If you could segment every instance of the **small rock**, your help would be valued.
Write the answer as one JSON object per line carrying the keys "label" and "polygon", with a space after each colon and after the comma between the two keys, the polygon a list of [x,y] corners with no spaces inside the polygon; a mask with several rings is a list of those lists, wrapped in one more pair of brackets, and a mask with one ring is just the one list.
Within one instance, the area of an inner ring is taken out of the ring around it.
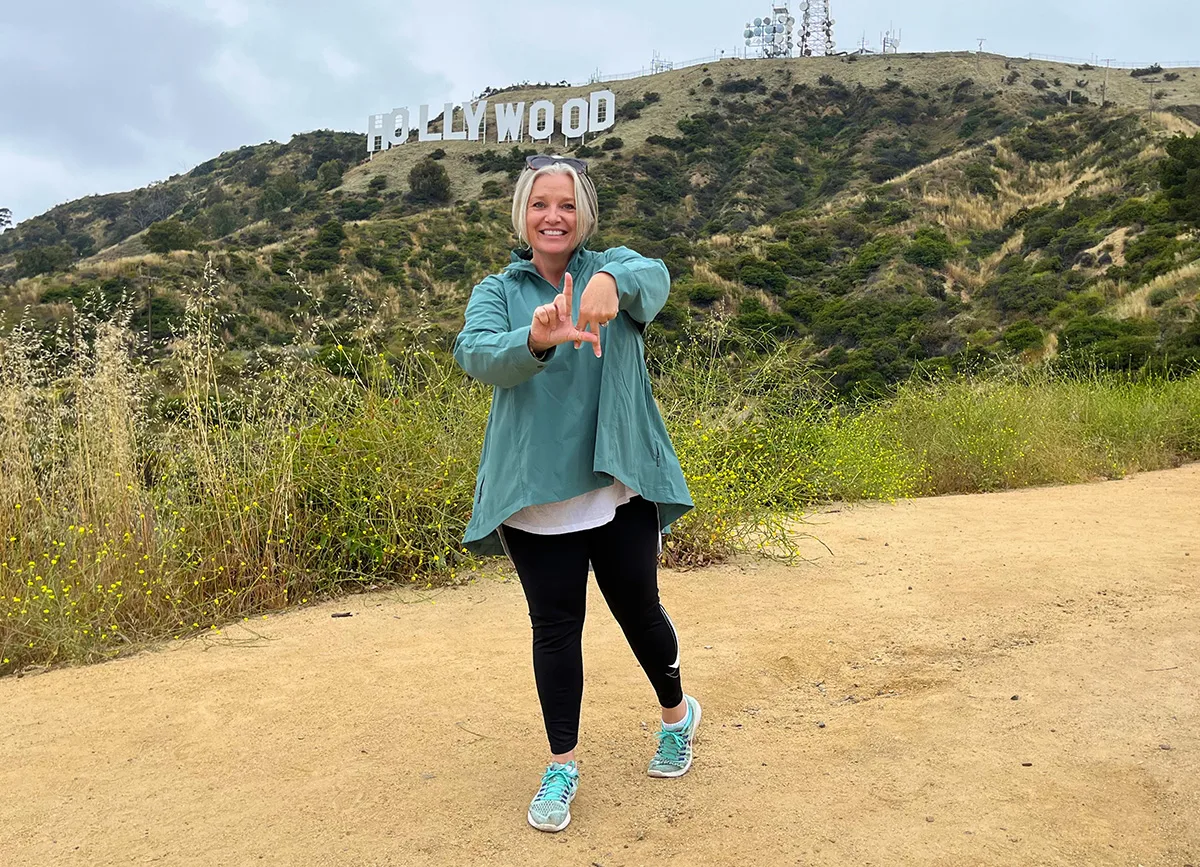
{"label": "small rock", "polygon": [[1019,699],[1019,695],[1013,695],[1011,698],[1012,701],[1018,701]]}
{"label": "small rock", "polygon": [[1031,762],[1023,762],[1022,765],[1024,767],[1032,767],[1033,763]]}
{"label": "small rock", "polygon": [[713,649],[713,646],[711,645],[706,645],[705,644],[704,649],[709,650]]}
{"label": "small rock", "polygon": [[934,817],[932,816],[926,816],[926,822],[930,823],[934,822]]}
{"label": "small rock", "polygon": [[823,728],[822,729],[826,727],[826,724],[823,722],[818,722],[817,724],[819,728]]}
{"label": "small rock", "polygon": [[330,614],[331,618],[347,618],[353,616],[352,612],[341,612]]}
{"label": "small rock", "polygon": [[1171,745],[1167,744],[1164,743],[1159,745],[1160,750],[1169,750],[1173,749]]}
{"label": "small rock", "polygon": [[910,591],[914,588],[912,586],[908,586],[908,590]]}

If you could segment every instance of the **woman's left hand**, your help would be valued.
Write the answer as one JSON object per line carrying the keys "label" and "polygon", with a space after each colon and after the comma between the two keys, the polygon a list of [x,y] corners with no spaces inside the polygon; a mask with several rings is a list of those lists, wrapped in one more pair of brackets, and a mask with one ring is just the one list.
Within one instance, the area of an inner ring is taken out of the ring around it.
{"label": "woman's left hand", "polygon": [[[578,306],[579,313],[576,327],[581,331],[590,331],[600,338],[600,328],[616,317],[619,311],[619,299],[616,280],[612,275],[604,272],[597,272],[588,282],[579,299]],[[600,342],[598,339],[594,345],[595,357],[600,357],[602,353]],[[579,349],[582,342],[576,340],[574,348]]]}

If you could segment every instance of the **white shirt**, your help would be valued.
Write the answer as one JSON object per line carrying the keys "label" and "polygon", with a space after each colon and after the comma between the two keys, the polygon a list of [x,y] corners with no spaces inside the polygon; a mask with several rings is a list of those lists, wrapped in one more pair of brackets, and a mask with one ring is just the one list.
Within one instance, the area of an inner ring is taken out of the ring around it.
{"label": "white shirt", "polygon": [[590,529],[607,524],[615,518],[616,509],[639,495],[620,481],[614,478],[613,484],[566,500],[553,503],[527,506],[503,521],[505,525],[527,532],[540,535],[558,535]]}

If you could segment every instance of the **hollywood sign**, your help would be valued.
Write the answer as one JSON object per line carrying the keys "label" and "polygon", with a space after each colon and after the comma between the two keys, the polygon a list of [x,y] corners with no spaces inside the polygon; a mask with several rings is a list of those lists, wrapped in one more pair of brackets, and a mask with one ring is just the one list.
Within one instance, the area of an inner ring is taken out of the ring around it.
{"label": "hollywood sign", "polygon": [[[609,90],[592,92],[587,98],[578,97],[569,99],[559,108],[550,100],[538,100],[529,105],[527,114],[525,102],[493,104],[495,142],[523,141],[526,135],[534,141],[549,141],[557,129],[566,139],[581,138],[587,133],[597,133],[611,128],[615,122],[615,95]],[[441,131],[430,131],[429,105],[419,105],[415,126],[407,106],[369,117],[366,141],[368,154],[407,143],[415,129],[417,141],[486,141],[488,99],[457,107],[452,103],[444,103]]]}

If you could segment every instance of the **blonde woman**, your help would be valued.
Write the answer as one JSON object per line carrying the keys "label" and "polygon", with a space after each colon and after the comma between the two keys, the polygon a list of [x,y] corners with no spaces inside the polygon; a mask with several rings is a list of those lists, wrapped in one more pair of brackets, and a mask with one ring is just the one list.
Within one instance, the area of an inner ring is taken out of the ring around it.
{"label": "blonde woman", "polygon": [[583,686],[581,639],[589,568],[657,696],[663,722],[647,773],[653,777],[680,777],[690,769],[701,707],[680,685],[680,640],[658,596],[657,571],[662,531],[693,506],[678,461],[652,395],[644,357],[642,332],[667,300],[671,278],[664,264],[622,247],[596,252],[584,247],[597,225],[597,196],[583,161],[557,156],[533,156],[518,179],[511,209],[514,228],[524,247],[504,270],[474,287],[453,354],[467,374],[495,388],[477,479],[474,507],[463,545],[477,554],[507,554],[517,569],[533,628],[534,675],[550,747],[550,760],[526,818],[539,831],[560,831],[570,823],[570,806],[579,786],[576,752]]}

